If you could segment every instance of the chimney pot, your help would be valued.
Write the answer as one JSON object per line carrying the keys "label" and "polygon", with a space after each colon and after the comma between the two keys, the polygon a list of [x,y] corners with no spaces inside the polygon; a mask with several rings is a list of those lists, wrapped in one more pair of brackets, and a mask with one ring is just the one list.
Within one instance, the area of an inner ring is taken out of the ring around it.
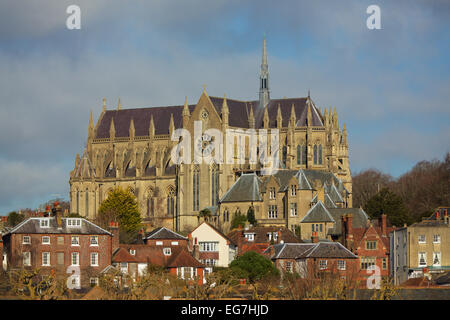
{"label": "chimney pot", "polygon": [[439,219],[439,211],[437,210],[435,214],[435,218],[438,219]]}

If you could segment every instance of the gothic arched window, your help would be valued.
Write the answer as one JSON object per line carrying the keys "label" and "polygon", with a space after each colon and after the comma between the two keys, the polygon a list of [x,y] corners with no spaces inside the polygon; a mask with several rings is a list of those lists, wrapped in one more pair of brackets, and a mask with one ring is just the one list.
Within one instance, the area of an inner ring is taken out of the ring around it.
{"label": "gothic arched window", "polygon": [[315,144],[313,148],[313,162],[316,166],[317,162],[317,150],[318,152],[317,148],[317,145]]}
{"label": "gothic arched window", "polygon": [[322,162],[322,145],[319,145],[318,158],[318,162],[321,166]]}
{"label": "gothic arched window", "polygon": [[285,146],[283,146],[282,151],[282,161],[284,166],[286,166],[287,154],[287,147]]}
{"label": "gothic arched window", "polygon": [[89,215],[89,192],[87,188],[86,187],[85,198],[85,216],[88,217]]}
{"label": "gothic arched window", "polygon": [[199,209],[199,168],[198,166],[194,166],[193,175],[193,209],[194,211],[198,211]]}
{"label": "gothic arched window", "polygon": [[297,165],[300,165],[301,163],[301,146],[299,145],[297,145]]}
{"label": "gothic arched window", "polygon": [[211,168],[211,204],[212,206],[216,206],[218,202],[219,194],[219,172],[217,164],[214,163]]}
{"label": "gothic arched window", "polygon": [[306,165],[307,161],[307,147],[306,145],[302,145],[302,164],[305,165]]}
{"label": "gothic arched window", "polygon": [[147,197],[147,217],[153,216],[154,215],[153,198],[153,190],[150,189],[148,192]]}
{"label": "gothic arched window", "polygon": [[169,216],[173,216],[175,211],[175,191],[173,187],[169,187],[167,198],[167,215]]}

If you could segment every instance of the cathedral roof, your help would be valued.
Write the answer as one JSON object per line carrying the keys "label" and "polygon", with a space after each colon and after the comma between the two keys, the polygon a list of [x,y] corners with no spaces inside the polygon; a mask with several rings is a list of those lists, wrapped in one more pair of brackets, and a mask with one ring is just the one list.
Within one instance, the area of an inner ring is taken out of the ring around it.
{"label": "cathedral roof", "polygon": [[327,209],[321,201],[319,200],[306,214],[304,218],[301,221],[301,223],[322,222],[335,222],[335,221]]}
{"label": "cathedral roof", "polygon": [[259,188],[261,183],[257,175],[253,173],[249,174],[242,174],[239,178],[231,187],[220,200],[221,203],[226,202],[237,202],[258,201],[262,201],[262,200]]}
{"label": "cathedral roof", "polygon": [[[98,124],[95,138],[102,139],[110,137],[110,131],[111,121],[113,118],[116,137],[129,137],[131,119],[133,119],[135,130],[135,136],[148,136],[151,116],[153,116],[156,135],[169,134],[169,128],[170,118],[173,114],[174,125],[175,129],[182,127],[183,119],[183,105],[169,106],[125,109],[113,110],[106,110]],[[267,106],[270,122],[268,127],[276,127],[275,119],[277,118],[277,111],[279,105],[283,121],[283,127],[287,127],[291,113],[292,105],[294,105],[296,117],[296,126],[306,126],[307,110],[306,98],[288,98],[284,99],[274,99],[270,100]],[[264,109],[258,108],[259,101],[241,101],[227,98],[227,103],[229,110],[229,125],[232,127],[249,128],[249,120],[250,108],[253,107],[256,128],[263,128]],[[312,102],[312,126],[323,126],[323,122],[319,111]],[[210,96],[210,99],[217,111],[220,116],[224,98]],[[195,109],[196,105],[188,105],[190,114]]]}

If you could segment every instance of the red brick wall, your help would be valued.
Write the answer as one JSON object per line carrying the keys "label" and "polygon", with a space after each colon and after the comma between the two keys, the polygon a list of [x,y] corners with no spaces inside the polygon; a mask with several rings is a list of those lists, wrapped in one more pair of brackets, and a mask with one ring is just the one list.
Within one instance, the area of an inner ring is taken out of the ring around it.
{"label": "red brick wall", "polygon": [[[380,271],[380,275],[383,277],[389,277],[389,247],[383,248],[384,243],[383,242],[376,232],[372,231],[374,229],[369,229],[365,236],[360,243],[355,253],[358,257],[358,261],[360,264],[361,258],[366,257],[374,257],[376,260],[375,264],[379,267]],[[377,250],[366,250],[366,241],[377,241]],[[364,280],[368,277],[373,274],[373,271],[367,274],[367,270],[360,270],[359,275],[360,280]],[[384,270],[382,267],[382,261],[384,257],[386,260],[386,267]]]}
{"label": "red brick wall", "polygon": [[[111,264],[111,236],[107,235],[98,235],[98,246],[90,246],[90,235],[62,234],[64,235],[50,234],[12,234],[8,246],[8,258],[9,268],[23,268],[22,252],[31,252],[31,265],[29,269],[41,268],[43,273],[49,273],[52,269],[60,274],[65,274],[69,266],[71,266],[72,252],[79,252],[79,260],[81,284],[84,286],[89,283],[89,278],[98,276],[99,272]],[[50,252],[50,266],[42,266],[42,252]],[[98,266],[90,266],[90,254],[94,252],[98,252]],[[57,252],[64,252],[64,265],[57,265]],[[71,236],[79,236],[79,246],[71,246]],[[31,244],[23,244],[23,235],[29,235],[31,239]],[[50,245],[42,244],[42,236],[50,236]],[[64,237],[64,245],[58,244],[57,239],[60,236]]]}

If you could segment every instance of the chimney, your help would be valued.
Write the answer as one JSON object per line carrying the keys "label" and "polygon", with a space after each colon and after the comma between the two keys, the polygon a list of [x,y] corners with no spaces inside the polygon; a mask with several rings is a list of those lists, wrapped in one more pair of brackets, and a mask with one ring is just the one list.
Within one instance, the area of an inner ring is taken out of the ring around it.
{"label": "chimney", "polygon": [[317,232],[315,231],[313,232],[312,233],[312,238],[311,236],[312,242],[313,243],[317,243],[319,242],[319,238]]}
{"label": "chimney", "polygon": [[387,222],[386,218],[387,218],[386,214],[382,213],[379,219],[379,223],[381,228],[381,234],[384,236],[388,235],[387,234]]}
{"label": "chimney", "polygon": [[439,210],[437,210],[435,214],[436,221],[437,220],[439,220]]}
{"label": "chimney", "polygon": [[54,205],[55,209],[55,213],[58,230],[62,228],[62,218],[63,214],[62,213],[62,209],[58,202],[55,202]]}
{"label": "chimney", "polygon": [[197,238],[195,236],[194,240],[193,251],[193,255],[195,259],[199,260],[199,246],[197,242]]}
{"label": "chimney", "polygon": [[449,219],[447,211],[447,209],[445,209],[443,210],[443,214],[444,222],[447,224],[449,224]]}
{"label": "chimney", "polygon": [[137,238],[138,242],[139,243],[143,242],[145,237],[145,231],[143,228],[139,230]]}
{"label": "chimney", "polygon": [[192,235],[190,232],[188,235],[188,249],[189,251],[193,251],[193,242]]}
{"label": "chimney", "polygon": [[117,249],[119,248],[119,223],[117,222],[111,221],[109,227],[110,232],[113,234],[111,247],[112,253]]}
{"label": "chimney", "polygon": [[281,240],[282,236],[281,231],[278,231],[277,242],[278,243],[279,243],[283,240]]}

